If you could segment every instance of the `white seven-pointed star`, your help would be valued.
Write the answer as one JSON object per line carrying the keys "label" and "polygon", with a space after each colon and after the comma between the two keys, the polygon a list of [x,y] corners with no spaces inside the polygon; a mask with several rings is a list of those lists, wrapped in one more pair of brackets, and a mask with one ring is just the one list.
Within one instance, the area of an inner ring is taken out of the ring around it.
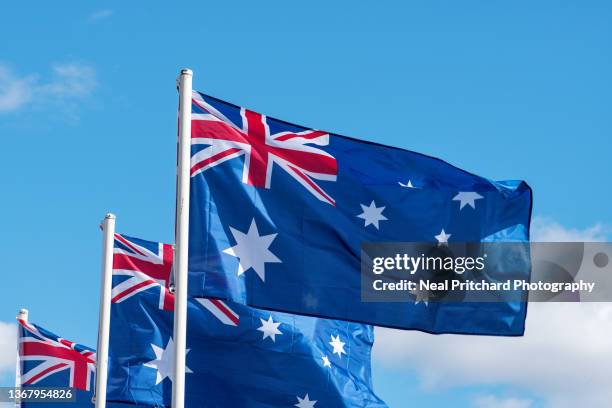
{"label": "white seven-pointed star", "polygon": [[275,342],[275,336],[283,334],[278,328],[281,322],[274,322],[271,314],[267,321],[260,318],[262,326],[256,330],[263,332],[263,336],[262,341],[269,337]]}
{"label": "white seven-pointed star", "polygon": [[322,360],[324,368],[325,367],[331,367],[331,363],[328,357],[326,356],[322,356]]}
{"label": "white seven-pointed star", "polygon": [[309,397],[308,392],[303,399],[298,396],[296,398],[298,399],[298,403],[297,403],[293,406],[300,408],[314,408],[315,405],[317,401],[315,400],[310,400]]}
{"label": "white seven-pointed star", "polygon": [[269,246],[271,245],[277,234],[260,235],[254,218],[246,234],[231,227],[229,227],[236,242],[235,246],[225,249],[223,252],[232,256],[239,258],[238,275],[245,273],[248,269],[252,268],[262,281],[265,281],[265,263],[281,263],[282,261],[278,258],[269,250]]}
{"label": "white seven-pointed star", "polygon": [[388,219],[381,213],[385,210],[385,206],[377,207],[373,200],[369,206],[362,204],[360,205],[362,209],[362,213],[356,216],[359,218],[364,219],[364,226],[366,227],[371,224],[375,226],[379,230],[379,221],[383,221]]}
{"label": "white seven-pointed star", "polygon": [[407,183],[398,182],[401,187],[408,188],[415,188],[412,183],[411,180],[408,180]]}
{"label": "white seven-pointed star", "polygon": [[[174,343],[172,338],[170,338],[165,349],[154,344],[151,345],[157,359],[145,363],[144,366],[157,370],[156,381],[156,385],[163,381],[167,376],[173,382],[174,368]],[[187,367],[185,367],[185,373],[192,373],[192,371]],[[186,354],[190,351],[187,348]]]}
{"label": "white seven-pointed star", "polygon": [[345,343],[340,340],[339,335],[335,336],[331,336],[331,340],[329,343],[333,348],[333,353],[338,355],[341,358],[342,354],[346,354],[345,350],[344,349]]}
{"label": "white seven-pointed star", "polygon": [[460,192],[451,200],[456,201],[460,201],[460,211],[467,205],[475,209],[475,201],[485,198],[479,194],[475,192]]}
{"label": "white seven-pointed star", "polygon": [[439,235],[436,235],[435,237],[440,245],[443,244],[448,244],[448,240],[451,236],[453,234],[447,234],[443,228]]}

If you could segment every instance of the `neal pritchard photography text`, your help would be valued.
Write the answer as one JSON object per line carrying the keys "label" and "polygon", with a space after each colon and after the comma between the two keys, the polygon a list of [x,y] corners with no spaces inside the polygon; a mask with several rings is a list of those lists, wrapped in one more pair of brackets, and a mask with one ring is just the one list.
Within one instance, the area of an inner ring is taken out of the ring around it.
{"label": "neal pritchard photography text", "polygon": [[423,243],[375,243],[362,246],[362,298],[366,301],[413,301],[417,298],[435,301],[571,301],[598,301],[612,297],[610,277],[598,270],[597,263],[591,265],[587,262],[590,258],[584,254],[607,252],[607,244],[579,243],[583,248],[582,265],[578,269],[568,271],[568,267],[561,264],[568,259],[568,244],[540,243],[469,243],[440,246]]}

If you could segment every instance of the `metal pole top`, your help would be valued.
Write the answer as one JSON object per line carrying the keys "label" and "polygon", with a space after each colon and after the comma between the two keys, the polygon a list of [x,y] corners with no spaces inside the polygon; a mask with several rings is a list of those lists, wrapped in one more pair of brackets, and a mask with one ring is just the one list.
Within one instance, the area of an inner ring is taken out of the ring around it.
{"label": "metal pole top", "polygon": [[29,313],[28,309],[23,308],[21,309],[20,309],[18,313],[17,318],[26,322],[28,321],[28,317]]}
{"label": "metal pole top", "polygon": [[176,85],[177,91],[180,87],[180,83],[182,76],[191,77],[193,76],[193,72],[191,69],[187,68],[183,68],[180,72],[176,79]]}

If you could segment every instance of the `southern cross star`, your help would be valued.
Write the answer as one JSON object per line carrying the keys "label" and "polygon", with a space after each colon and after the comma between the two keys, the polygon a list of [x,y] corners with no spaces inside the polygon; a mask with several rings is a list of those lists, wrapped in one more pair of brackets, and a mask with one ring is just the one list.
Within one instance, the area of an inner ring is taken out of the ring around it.
{"label": "southern cross star", "polygon": [[467,205],[475,209],[475,201],[485,198],[479,194],[475,192],[459,192],[456,196],[451,199],[454,201],[460,201],[460,211]]}
{"label": "southern cross star", "polygon": [[425,306],[428,306],[429,296],[429,292],[426,290],[421,290],[419,287],[409,292],[415,296],[415,300],[414,304],[416,305],[422,302],[423,302]]}
{"label": "southern cross star", "polygon": [[448,244],[448,240],[451,236],[453,234],[447,234],[443,228],[439,235],[434,236],[437,240],[439,245],[446,245]]}
{"label": "southern cross star", "polygon": [[408,188],[415,188],[412,183],[411,180],[408,180],[407,183],[398,182],[401,187]]}

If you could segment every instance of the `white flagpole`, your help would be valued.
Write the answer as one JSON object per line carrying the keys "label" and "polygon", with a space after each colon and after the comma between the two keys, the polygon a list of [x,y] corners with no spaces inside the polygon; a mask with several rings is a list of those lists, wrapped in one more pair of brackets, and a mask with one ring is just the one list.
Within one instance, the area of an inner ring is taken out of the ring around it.
{"label": "white flagpole", "polygon": [[179,104],[178,143],[177,186],[175,232],[175,255],[174,259],[175,287],[174,340],[175,347],[174,360],[175,361],[172,396],[172,408],[184,408],[185,396],[185,384],[187,313],[187,301],[188,249],[190,177],[191,117],[192,79],[193,74],[190,69],[182,69],[179,78]]}
{"label": "white flagpole", "polygon": [[107,386],[108,364],[109,333],[110,329],[110,316],[112,281],[113,253],[116,215],[108,213],[102,222],[103,240],[102,272],[100,294],[100,305],[99,318],[98,339],[96,355],[96,375],[94,400],[96,408],[106,408],[106,392]]}
{"label": "white flagpole", "polygon": [[[18,337],[17,346],[16,366],[15,387],[17,390],[21,389],[21,360],[20,356],[21,348],[21,344]],[[27,323],[29,317],[29,313],[28,309],[23,308],[18,311],[17,317],[18,320],[22,320]],[[17,408],[21,407],[21,401],[19,398],[15,398],[15,407]]]}

